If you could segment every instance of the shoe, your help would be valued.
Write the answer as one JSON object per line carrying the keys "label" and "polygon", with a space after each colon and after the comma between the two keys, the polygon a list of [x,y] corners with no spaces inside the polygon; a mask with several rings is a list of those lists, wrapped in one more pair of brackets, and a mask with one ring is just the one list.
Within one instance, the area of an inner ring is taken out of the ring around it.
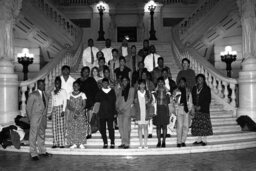
{"label": "shoe", "polygon": [[201,142],[202,147],[203,146],[206,146],[208,144],[205,142]]}
{"label": "shoe", "polygon": [[86,139],[91,139],[92,137],[92,135],[88,135],[87,134]]}
{"label": "shoe", "polygon": [[61,146],[58,148],[65,148],[65,146]]}
{"label": "shoe", "polygon": [[144,149],[148,149],[148,146],[145,146]]}
{"label": "shoe", "polygon": [[150,134],[149,133],[148,138],[152,138],[152,134]]}
{"label": "shoe", "polygon": [[113,149],[115,148],[115,144],[111,144],[110,148]]}
{"label": "shoe", "polygon": [[105,143],[103,147],[104,149],[108,148],[108,145],[106,144]]}
{"label": "shoe", "polygon": [[139,146],[138,149],[142,149],[142,146]]}
{"label": "shoe", "polygon": [[166,146],[165,142],[162,142],[162,146],[161,147],[165,148]]}
{"label": "shoe", "polygon": [[39,159],[39,157],[37,156],[31,157],[31,160],[34,161],[38,161]]}
{"label": "shoe", "polygon": [[156,146],[158,148],[162,147],[161,146],[161,142],[158,142]]}
{"label": "shoe", "polygon": [[166,137],[168,137],[168,138],[172,136],[169,134],[167,134]]}
{"label": "shoe", "polygon": [[186,147],[186,144],[184,143],[181,144],[182,147]]}
{"label": "shoe", "polygon": [[39,154],[39,156],[44,157],[52,157],[52,154],[47,152],[43,154]]}
{"label": "shoe", "polygon": [[122,145],[118,146],[118,148],[124,148],[125,145],[124,144],[120,144]]}
{"label": "shoe", "polygon": [[129,145],[124,145],[123,149],[124,148],[125,149],[129,149],[130,148]]}
{"label": "shoe", "polygon": [[196,141],[192,144],[195,145],[199,145],[203,142],[198,142]]}
{"label": "shoe", "polygon": [[52,147],[53,149],[58,147],[59,146],[53,145]]}
{"label": "shoe", "polygon": [[182,145],[181,144],[177,144],[177,146],[179,149]]}
{"label": "shoe", "polygon": [[117,126],[115,126],[115,130],[119,130],[119,127]]}
{"label": "shoe", "polygon": [[73,145],[69,148],[73,149],[77,148],[77,145],[75,144]]}
{"label": "shoe", "polygon": [[81,149],[85,149],[84,145],[82,144],[80,144],[79,148]]}

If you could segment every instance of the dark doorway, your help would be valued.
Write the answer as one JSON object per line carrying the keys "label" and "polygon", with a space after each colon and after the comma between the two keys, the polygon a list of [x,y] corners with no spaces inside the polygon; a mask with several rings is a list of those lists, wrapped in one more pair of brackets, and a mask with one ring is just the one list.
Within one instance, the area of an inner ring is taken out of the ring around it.
{"label": "dark doorway", "polygon": [[118,42],[122,42],[122,41],[127,35],[129,38],[129,42],[136,42],[137,40],[137,28],[135,27],[117,27],[117,40]]}

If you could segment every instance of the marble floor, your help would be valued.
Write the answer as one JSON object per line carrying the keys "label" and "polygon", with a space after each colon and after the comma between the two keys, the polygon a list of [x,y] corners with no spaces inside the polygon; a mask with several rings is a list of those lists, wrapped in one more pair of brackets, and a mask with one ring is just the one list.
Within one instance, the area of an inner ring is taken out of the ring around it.
{"label": "marble floor", "polygon": [[208,153],[190,154],[159,156],[88,156],[54,155],[50,158],[42,158],[38,161],[31,161],[27,153],[19,153],[0,151],[0,171],[26,171],[30,170],[41,171],[75,171],[84,170],[89,171],[91,170],[98,171],[96,170],[105,171],[111,170],[116,171],[128,171],[130,170],[135,171],[139,170],[150,171],[160,171],[164,170],[173,171],[240,171],[252,171],[256,170],[256,148],[251,148],[253,149],[238,150]]}

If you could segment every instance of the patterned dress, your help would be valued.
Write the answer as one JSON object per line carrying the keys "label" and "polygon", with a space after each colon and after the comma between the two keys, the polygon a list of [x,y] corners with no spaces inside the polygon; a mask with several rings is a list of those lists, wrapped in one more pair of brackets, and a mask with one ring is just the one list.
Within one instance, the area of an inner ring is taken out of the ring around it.
{"label": "patterned dress", "polygon": [[[84,111],[78,114],[73,111],[70,111],[71,118],[69,122],[69,126],[67,130],[67,138],[68,144],[77,144],[77,145],[86,143],[86,137],[88,133],[88,124],[86,115],[85,110]],[[71,106],[77,110],[81,108],[83,101],[86,97],[84,93],[81,92],[81,93],[75,96],[72,94],[70,95],[69,100],[71,104]]]}
{"label": "patterned dress", "polygon": [[153,117],[153,124],[157,126],[164,126],[169,124],[169,110],[168,105],[170,102],[170,96],[168,95],[166,90],[160,91],[162,90],[157,90],[154,94],[156,101],[157,105],[157,115]]}

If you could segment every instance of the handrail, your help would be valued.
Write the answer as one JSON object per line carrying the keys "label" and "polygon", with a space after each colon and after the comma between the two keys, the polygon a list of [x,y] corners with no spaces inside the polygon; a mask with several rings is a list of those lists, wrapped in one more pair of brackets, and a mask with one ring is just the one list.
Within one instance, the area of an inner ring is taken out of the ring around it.
{"label": "handrail", "polygon": [[174,54],[179,61],[181,62],[183,58],[188,58],[190,61],[190,65],[193,70],[198,74],[201,73],[205,75],[207,83],[212,90],[214,96],[219,100],[223,102],[225,108],[227,109],[234,110],[234,112],[236,108],[237,92],[237,88],[238,82],[236,79],[232,78],[228,78],[224,76],[215,68],[203,57],[194,49],[190,47],[185,47],[182,43],[179,37],[178,30],[178,28],[174,28],[172,31],[172,46]]}

